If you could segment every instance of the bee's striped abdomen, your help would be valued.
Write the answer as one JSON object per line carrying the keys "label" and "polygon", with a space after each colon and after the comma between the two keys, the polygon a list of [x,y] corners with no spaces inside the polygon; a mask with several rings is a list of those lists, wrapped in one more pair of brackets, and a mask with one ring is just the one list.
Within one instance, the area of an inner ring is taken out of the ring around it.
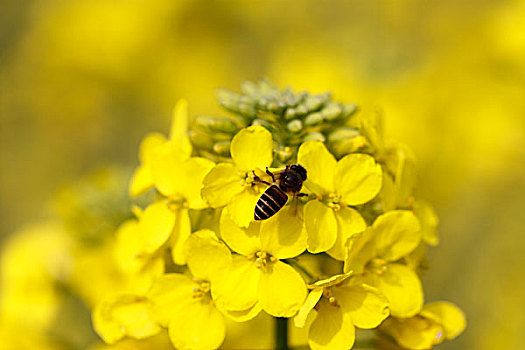
{"label": "bee's striped abdomen", "polygon": [[255,220],[265,220],[269,218],[279,211],[282,207],[286,204],[288,197],[278,186],[272,185],[262,194],[257,203],[255,208],[254,215]]}

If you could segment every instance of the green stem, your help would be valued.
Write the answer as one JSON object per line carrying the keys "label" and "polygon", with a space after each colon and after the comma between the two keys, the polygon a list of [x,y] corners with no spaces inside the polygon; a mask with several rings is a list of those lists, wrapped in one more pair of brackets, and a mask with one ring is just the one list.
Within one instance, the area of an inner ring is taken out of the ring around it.
{"label": "green stem", "polygon": [[285,318],[276,317],[275,320],[275,349],[278,350],[287,350],[289,349],[288,344],[288,320],[289,319]]}
{"label": "green stem", "polygon": [[286,261],[286,262],[299,270],[303,273],[309,278],[313,280],[314,278],[313,274],[311,273],[304,267],[296,261],[291,259],[287,260]]}

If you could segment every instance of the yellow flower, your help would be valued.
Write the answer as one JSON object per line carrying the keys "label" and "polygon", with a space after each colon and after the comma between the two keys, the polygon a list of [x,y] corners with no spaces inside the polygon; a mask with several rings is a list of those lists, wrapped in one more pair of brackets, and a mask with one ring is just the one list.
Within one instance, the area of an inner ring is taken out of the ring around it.
{"label": "yellow flower", "polygon": [[399,345],[405,348],[417,350],[430,349],[435,345],[442,343],[445,340],[453,339],[463,332],[466,326],[466,319],[464,314],[458,307],[451,303],[447,302],[434,302],[425,305],[419,314],[413,317],[405,319],[395,318],[389,318],[381,325],[380,330],[388,334],[394,338]]}
{"label": "yellow flower", "polygon": [[252,183],[253,178],[252,171],[264,171],[266,167],[270,167],[273,159],[273,142],[271,133],[261,126],[251,126],[242,130],[234,136],[231,144],[230,151],[233,163],[220,163],[215,166],[204,179],[202,192],[202,196],[212,208],[227,206],[228,211],[236,224],[242,227],[247,227],[254,218],[254,209],[259,196]]}
{"label": "yellow flower", "polygon": [[306,230],[308,234],[308,250],[313,253],[326,252],[336,259],[343,260],[345,256],[345,242],[353,235],[366,229],[366,224],[359,212],[349,206],[366,203],[375,197],[381,188],[382,178],[381,168],[371,156],[363,154],[350,154],[337,161],[333,155],[328,151],[324,144],[318,141],[308,141],[301,145],[298,152],[298,162],[308,170],[308,178],[305,182],[305,186],[316,195],[316,200],[309,201],[304,208]]}
{"label": "yellow flower", "polygon": [[[139,195],[154,187],[154,178],[151,167],[152,163],[152,155],[155,149],[165,144],[168,140],[165,136],[159,133],[151,133],[145,137],[140,146],[139,153],[139,158],[141,163],[135,171],[132,179],[130,183],[130,195],[135,196]],[[179,100],[176,105],[173,112],[170,136],[169,140],[179,151],[182,157],[188,158],[191,154],[192,150],[191,144],[186,134],[188,122],[187,103],[185,100]]]}
{"label": "yellow flower", "polygon": [[423,293],[420,280],[413,270],[397,261],[412,252],[418,245],[421,240],[421,234],[419,221],[411,211],[399,210],[394,210],[381,215],[374,221],[373,225],[360,235],[355,236],[348,241],[348,253],[345,259],[344,271],[353,271],[357,274],[362,274],[360,277],[362,282],[376,287],[388,298],[392,315],[398,317],[410,317],[420,312],[423,302]]}
{"label": "yellow flower", "polygon": [[352,273],[340,274],[327,279],[319,281],[310,286],[312,290],[298,314],[294,320],[296,326],[301,328],[310,323],[308,334],[308,342],[311,349],[351,349],[355,340],[355,327],[369,329],[377,327],[389,314],[388,301],[376,288],[360,283],[355,283],[352,279],[346,280]]}
{"label": "yellow flower", "polygon": [[214,233],[208,230],[201,230],[192,234],[185,244],[185,252],[187,256],[187,265],[194,278],[185,275],[173,273],[163,275],[153,285],[147,295],[153,304],[152,312],[154,318],[163,326],[169,328],[169,336],[175,348],[180,349],[215,349],[221,345],[225,336],[225,322],[222,314],[215,306],[212,300],[210,290],[214,284],[219,272],[228,268],[231,263],[231,257],[229,249],[222,243],[218,241]]}
{"label": "yellow flower", "polygon": [[152,280],[164,273],[164,260],[162,251],[153,250],[148,235],[149,231],[145,231],[141,229],[141,220],[131,219],[124,222],[118,229],[116,233],[116,240],[113,253],[115,258],[116,264],[120,272],[129,279],[133,280],[136,287],[135,291],[142,291],[149,289]]}
{"label": "yellow flower", "polygon": [[140,224],[143,235],[148,239],[146,249],[153,252],[169,240],[173,259],[176,264],[185,264],[185,258],[182,251],[185,242],[191,232],[189,209],[202,209],[207,207],[200,194],[203,179],[215,164],[208,159],[197,157],[190,157],[192,149],[186,133],[187,125],[187,106],[185,101],[180,101],[175,108],[170,139],[166,140],[157,135],[151,135],[145,139],[141,148],[140,156],[143,162],[138,169],[132,182],[131,188],[146,188],[146,184],[152,184],[165,198],[148,206],[141,217]]}
{"label": "yellow flower", "polygon": [[226,209],[222,214],[220,226],[222,238],[237,255],[233,256],[233,262],[231,268],[223,273],[217,280],[212,289],[213,296],[218,305],[227,312],[234,313],[249,309],[262,309],[272,316],[281,317],[291,317],[298,311],[306,296],[306,285],[300,274],[293,267],[279,260],[296,257],[306,249],[306,233],[303,228],[303,223],[294,206],[287,206],[281,210],[281,214],[262,222],[253,222],[246,228],[241,228],[235,224]]}
{"label": "yellow flower", "polygon": [[97,305],[93,313],[93,326],[98,335],[107,343],[112,344],[125,337],[129,337],[137,339],[141,339],[149,337],[159,333],[162,330],[152,317],[150,301],[145,297],[129,294],[118,294],[109,297]]}

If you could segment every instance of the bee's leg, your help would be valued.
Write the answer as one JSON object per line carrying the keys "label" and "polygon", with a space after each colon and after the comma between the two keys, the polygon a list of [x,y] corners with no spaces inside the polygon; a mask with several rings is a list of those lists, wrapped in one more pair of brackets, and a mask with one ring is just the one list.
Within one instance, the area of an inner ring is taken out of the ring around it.
{"label": "bee's leg", "polygon": [[276,181],[273,173],[269,171],[268,167],[266,167],[266,172],[270,177],[271,175],[271,177],[274,183]]}
{"label": "bee's leg", "polygon": [[309,195],[305,193],[297,193],[296,196],[299,197],[306,197]]}
{"label": "bee's leg", "polygon": [[254,184],[255,182],[259,183],[263,183],[269,186],[270,186],[272,185],[268,182],[263,180],[259,177],[256,175],[254,171],[252,171],[253,175],[253,180]]}

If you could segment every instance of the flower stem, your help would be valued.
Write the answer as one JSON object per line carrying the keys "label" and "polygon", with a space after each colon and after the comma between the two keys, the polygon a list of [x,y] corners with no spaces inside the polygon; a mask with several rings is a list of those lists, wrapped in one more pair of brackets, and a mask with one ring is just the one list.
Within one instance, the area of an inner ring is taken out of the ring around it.
{"label": "flower stem", "polygon": [[289,349],[288,344],[288,320],[289,319],[285,318],[276,317],[275,320],[275,349],[278,350],[287,350]]}

